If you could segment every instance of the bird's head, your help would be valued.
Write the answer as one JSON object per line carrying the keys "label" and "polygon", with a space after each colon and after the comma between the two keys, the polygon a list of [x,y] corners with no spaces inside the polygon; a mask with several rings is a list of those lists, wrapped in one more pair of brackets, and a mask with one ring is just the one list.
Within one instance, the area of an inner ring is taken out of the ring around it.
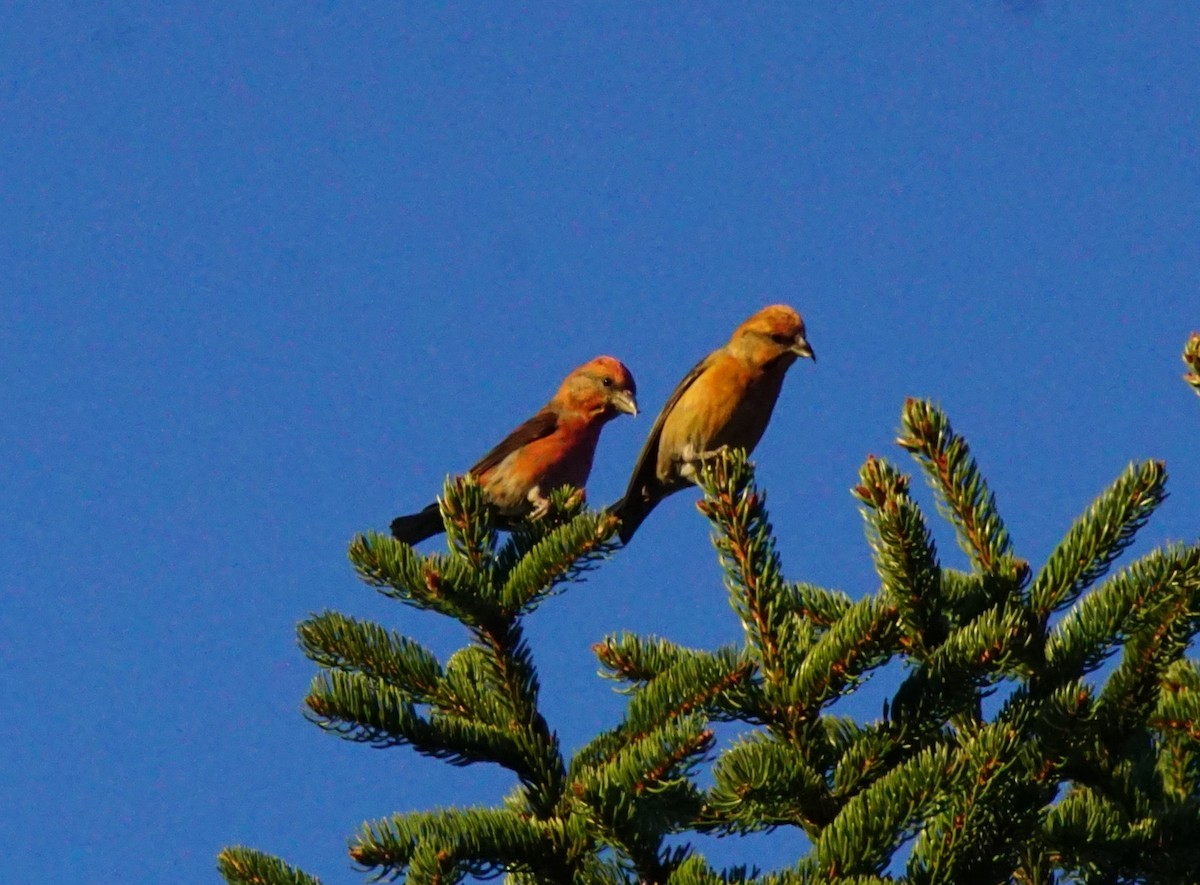
{"label": "bird's head", "polygon": [[615,417],[619,412],[637,416],[636,384],[630,371],[623,363],[611,356],[599,356],[574,370],[565,380],[555,398],[575,408],[593,415],[602,415],[606,418]]}
{"label": "bird's head", "polygon": [[798,312],[786,305],[773,305],[762,309],[742,323],[733,334],[729,346],[738,355],[758,365],[767,365],[783,357],[790,363],[800,356],[816,361],[815,354],[807,340],[804,323]]}

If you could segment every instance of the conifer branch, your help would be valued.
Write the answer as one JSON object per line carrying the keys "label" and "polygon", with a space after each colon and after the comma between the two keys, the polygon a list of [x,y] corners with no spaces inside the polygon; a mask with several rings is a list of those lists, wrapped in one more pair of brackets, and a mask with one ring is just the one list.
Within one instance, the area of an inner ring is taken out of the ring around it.
{"label": "conifer branch", "polygon": [[748,833],[785,825],[800,827],[812,838],[836,815],[837,806],[823,777],[796,747],[760,733],[752,733],[741,738],[720,756],[713,770],[715,783],[708,793],[705,812],[697,829],[727,833]]}
{"label": "conifer branch", "polygon": [[895,607],[875,597],[867,596],[852,606],[835,625],[811,647],[787,686],[784,695],[789,705],[801,719],[810,719],[817,715],[821,707],[840,696],[858,683],[863,674],[892,657],[899,643],[899,634]]}
{"label": "conifer branch", "polygon": [[618,751],[603,764],[578,770],[569,790],[575,799],[589,809],[589,817],[600,825],[603,839],[630,858],[638,869],[640,881],[661,881],[666,875],[660,856],[662,837],[696,816],[702,805],[701,796],[689,777],[701,758],[711,750],[714,736],[700,716],[685,716],[674,720],[649,733],[623,742]]}
{"label": "conifer branch", "polygon": [[743,450],[723,451],[704,464],[699,480],[706,496],[697,506],[716,528],[713,538],[733,607],[746,628],[751,647],[758,656],[764,679],[773,686],[781,684],[785,677],[779,656],[777,631],[780,612],[774,603],[783,582],[780,558],[776,551],[763,495],[754,484],[753,469]]}
{"label": "conifer branch", "polygon": [[1181,357],[1188,368],[1188,372],[1182,378],[1191,386],[1196,393],[1200,396],[1200,332],[1193,332],[1186,344]]}
{"label": "conifer branch", "polygon": [[444,483],[443,497],[438,500],[449,546],[452,553],[464,560],[477,572],[484,573],[490,570],[494,556],[497,536],[493,519],[494,510],[487,502],[477,478],[470,473],[457,477],[448,477]]}
{"label": "conifer branch", "polygon": [[805,582],[793,582],[785,585],[784,591],[781,595],[787,606],[795,615],[819,630],[828,629],[841,619],[854,603],[844,592],[822,588]]}
{"label": "conifer branch", "polygon": [[1085,744],[1096,735],[1093,690],[1080,680],[1074,680],[1044,695],[1024,685],[1012,694],[995,720],[996,724],[1004,723],[1022,730],[1031,739],[1036,739],[1042,749],[1037,766],[1030,769],[1031,780],[1038,785],[1052,785],[1062,776],[1073,760],[1079,758],[1078,746]]}
{"label": "conifer branch", "polygon": [[409,745],[422,754],[445,760],[454,765],[464,765],[476,762],[493,762],[513,771],[525,781],[534,779],[537,773],[512,735],[507,730],[463,717],[446,715],[422,716],[400,691],[382,681],[359,674],[334,670],[317,673],[305,701],[309,718],[318,726],[347,740],[380,748]]}
{"label": "conifer branch", "polygon": [[[298,627],[300,645],[321,668],[306,699],[309,719],[335,735],[380,747],[403,745],[456,765],[490,761],[512,771],[520,783],[500,806],[398,815],[363,827],[351,856],[374,875],[424,885],[505,874],[513,885],[813,885],[830,881],[879,885],[900,847],[918,833],[904,879],[909,885],[985,881],[1048,884],[1066,872],[1095,881],[1200,882],[1200,666],[1184,656],[1200,627],[1200,545],[1163,548],[1098,583],[1163,498],[1165,473],[1156,461],[1131,467],[1078,519],[1024,595],[1029,567],[1017,556],[967,445],[930,403],[908,401],[901,441],[919,460],[973,565],[970,574],[942,567],[928,524],[909,492],[909,479],[884,460],[868,458],[857,485],[881,588],[854,601],[844,593],[785,580],[762,494],[743,451],[725,452],[707,462],[701,474],[704,502],[732,606],[745,627],[745,642],[710,652],[624,632],[593,646],[607,676],[620,680],[630,703],[620,724],[593,738],[565,765],[558,739],[539,710],[540,682],[521,619],[566,583],[579,580],[613,549],[614,519],[584,510],[581,492],[555,489],[545,518],[510,524],[487,505],[474,479],[448,481],[441,504],[450,553],[425,557],[387,536],[355,537],[349,556],[362,578],[390,598],[452,617],[466,626],[472,640],[444,663],[410,637],[330,611],[311,616]],[[794,826],[813,839],[813,851],[789,871],[715,870],[688,845],[665,845],[672,832],[745,833]],[[878,722],[862,725],[827,710],[891,659],[914,665]],[[261,852],[230,847],[218,859],[223,876],[237,885],[315,885],[316,880]],[[716,720],[754,725],[715,760],[707,794],[696,785],[700,765],[712,759]],[[1084,677],[1123,644],[1124,657],[1095,696]],[[1014,687],[999,713],[984,715],[983,697],[1003,685]],[[1050,628],[1052,614],[1070,606],[1064,619]],[[497,549],[497,526],[512,532]]]}
{"label": "conifer branch", "polygon": [[1038,766],[1042,751],[1036,741],[1028,741],[1026,732],[1014,723],[1000,720],[967,737],[955,751],[955,788],[946,793],[945,804],[929,821],[914,846],[907,872],[912,882],[946,885],[962,882],[988,882],[1004,880],[1015,865],[1020,847],[1030,838],[1038,822],[1038,810],[1053,793],[1033,786],[1028,777],[1030,770]]}
{"label": "conifer branch", "polygon": [[651,738],[675,720],[700,714],[719,719],[724,711],[730,718],[740,712],[739,694],[747,688],[754,665],[742,659],[731,650],[716,654],[699,652],[682,656],[676,663],[635,692],[624,722],[614,729],[600,734],[576,753],[568,772],[572,782],[584,776],[588,770],[610,764],[629,744]]}
{"label": "conifer branch", "polygon": [[1032,627],[1028,611],[1021,605],[994,606],[971,622],[951,632],[946,641],[931,657],[932,670],[939,670],[948,675],[953,672],[981,675],[994,673],[1027,677],[1032,671],[1032,661],[1040,646],[1039,634]]}
{"label": "conifer branch", "polygon": [[592,648],[608,672],[600,672],[606,678],[624,680],[632,684],[617,690],[627,694],[636,694],[665,673],[672,673],[671,681],[689,685],[695,690],[679,709],[686,711],[703,707],[712,718],[760,721],[755,711],[762,708],[761,694],[752,679],[756,666],[733,646],[725,646],[711,652],[685,648],[658,637],[640,637],[627,633],[607,637]]}
{"label": "conifer branch", "polygon": [[1156,595],[1147,604],[1144,618],[1126,643],[1122,661],[1108,679],[1098,699],[1098,707],[1117,734],[1125,733],[1150,714],[1156,704],[1161,677],[1183,653],[1200,628],[1200,543],[1187,547],[1169,548],[1152,562],[1159,570],[1159,583],[1147,585],[1146,589],[1158,589]]}
{"label": "conifer branch", "polygon": [[278,858],[244,846],[232,846],[224,849],[218,854],[217,861],[218,870],[229,885],[321,885],[320,880],[301,871]]}
{"label": "conifer branch", "polygon": [[1194,563],[1196,548],[1159,548],[1127,567],[1080,600],[1049,635],[1045,652],[1047,668],[1043,677],[1053,682],[1077,678],[1095,669],[1120,645],[1152,619],[1177,584],[1195,579],[1195,571],[1200,563]]}
{"label": "conifer branch", "polygon": [[651,681],[663,672],[697,651],[684,648],[658,636],[641,637],[630,632],[605,637],[603,641],[593,645],[592,649],[607,672],[600,672],[603,677],[628,682],[633,685],[620,690],[628,693]]}
{"label": "conifer branch", "polygon": [[508,612],[527,612],[565,583],[582,581],[585,573],[594,569],[600,561],[610,556],[619,545],[613,540],[620,521],[607,512],[582,514],[550,531],[527,552],[510,570],[500,592],[501,603]]}
{"label": "conifer branch", "polygon": [[[696,712],[703,712],[715,718],[723,718],[718,714],[731,711],[730,702],[752,690],[750,683],[754,672],[754,664],[737,655],[731,648],[719,653],[698,652],[684,657],[633,696],[626,717],[626,727],[636,734],[647,733],[672,718]],[[739,706],[734,704],[732,711],[738,710]]]}
{"label": "conifer branch", "polygon": [[950,747],[942,746],[924,750],[902,762],[868,788],[849,799],[816,841],[810,861],[811,869],[837,881],[847,875],[877,875],[883,871],[896,845],[915,833],[926,816],[933,812],[958,783],[959,778]]}
{"label": "conifer branch", "polygon": [[1029,590],[1030,603],[1036,616],[1044,622],[1052,612],[1067,606],[1106,572],[1111,564],[1132,542],[1137,533],[1165,498],[1166,471],[1162,462],[1148,461],[1138,465],[1131,465],[1088,509],[1073,525],[1067,535],[1051,554]]}
{"label": "conifer branch", "polygon": [[1077,786],[1071,789],[1060,803],[1048,810],[1043,828],[1043,838],[1049,851],[1058,858],[1060,868],[1083,877],[1085,881],[1136,881],[1136,865],[1132,858],[1141,848],[1131,838],[1130,821],[1115,803],[1090,788]]}
{"label": "conifer branch", "polygon": [[497,607],[492,600],[491,590],[483,575],[473,570],[465,559],[458,556],[420,556],[408,545],[380,533],[369,532],[353,538],[349,550],[349,558],[360,578],[386,596],[419,608],[432,610],[452,617],[466,624],[472,625],[497,616]]}
{"label": "conifer branch", "polygon": [[892,723],[902,727],[907,740],[920,741],[948,722],[971,729],[980,722],[979,702],[985,688],[1005,676],[1027,676],[1031,671],[1030,660],[1036,658],[1037,637],[1029,632],[1029,616],[1023,606],[995,606],[971,622],[952,631],[926,662],[907,677],[895,693],[890,709]]}
{"label": "conifer branch", "polygon": [[512,704],[507,697],[498,691],[494,662],[490,653],[476,644],[460,649],[447,660],[444,677],[438,686],[433,705],[434,711],[470,721],[476,721],[496,727],[510,734],[517,731]]}
{"label": "conifer branch", "polygon": [[[540,519],[523,519],[505,527],[511,531],[507,539],[497,552],[495,559],[495,570],[501,585],[514,568],[524,560],[536,545],[557,529],[571,522],[586,511],[584,493],[567,485],[551,491],[549,511]],[[593,516],[606,515],[602,512]]]}
{"label": "conifer branch", "polygon": [[641,882],[663,882],[678,861],[662,856],[661,836],[697,818],[703,799],[688,777],[696,762],[711,749],[714,734],[703,725],[712,707],[747,679],[753,667],[730,650],[722,654],[692,653],[683,649],[675,663],[638,690],[623,724],[602,734],[577,753],[570,766],[568,793],[592,809],[592,817],[602,825],[603,839],[631,859]]}
{"label": "conifer branch", "polygon": [[666,885],[727,885],[734,881],[741,883],[748,880],[743,876],[733,879],[725,875],[719,874],[711,868],[702,856],[694,854],[682,862],[671,874],[667,880]]}
{"label": "conifer branch", "polygon": [[1150,723],[1160,734],[1162,749],[1158,764],[1158,771],[1162,779],[1165,796],[1169,802],[1197,804],[1200,798],[1200,725],[1200,666],[1193,660],[1180,659],[1166,669],[1160,681],[1160,694],[1158,704]]}
{"label": "conifer branch", "polygon": [[921,722],[923,729],[915,728],[913,723],[878,722],[863,728],[856,727],[851,734],[841,737],[832,776],[832,795],[841,802],[860,792],[892,768],[899,761],[933,745],[946,737],[942,725],[944,721],[931,717]]}
{"label": "conifer branch", "polygon": [[902,413],[903,435],[897,439],[898,444],[912,454],[925,471],[939,499],[939,509],[956,527],[962,548],[982,572],[1002,574],[1016,579],[1018,570],[1011,560],[1011,540],[996,508],[995,498],[979,471],[966,440],[954,432],[945,414],[930,402],[909,398]]}
{"label": "conifer branch", "polygon": [[837,885],[896,885],[897,880],[887,876],[853,875],[844,876],[831,881],[824,872],[813,869],[812,864],[803,864],[798,868],[769,873],[762,873],[753,868],[737,867],[719,873],[711,868],[702,857],[695,855],[688,858],[673,872],[665,885],[743,885],[828,885],[835,880]]}
{"label": "conifer branch", "polygon": [[1051,856],[1057,860],[1059,869],[1092,881],[1175,883],[1200,881],[1200,846],[1196,841],[1197,799],[1194,793],[1182,803],[1165,805],[1147,803],[1132,812],[1128,806],[1104,791],[1086,785],[1076,785],[1046,816],[1043,839]]}
{"label": "conifer branch", "polygon": [[852,492],[865,505],[862,512],[868,528],[868,538],[887,599],[894,605],[904,629],[903,644],[906,650],[921,660],[944,638],[945,626],[935,622],[934,613],[942,611],[941,575],[935,543],[919,509],[908,494],[908,479],[886,461],[870,456],[860,471],[860,483]]}
{"label": "conifer branch", "polygon": [[1165,671],[1161,679],[1161,686],[1164,696],[1200,691],[1200,663],[1189,658],[1176,661]]}
{"label": "conifer branch", "polygon": [[994,604],[992,600],[1000,595],[995,590],[996,579],[992,576],[980,574],[972,574],[944,566],[940,569],[940,585],[941,595],[945,602],[943,609],[948,628],[952,629],[968,623]]}
{"label": "conifer branch", "polygon": [[1165,693],[1160,696],[1156,711],[1148,722],[1153,728],[1166,732],[1174,732],[1190,741],[1200,745],[1200,694],[1193,691],[1182,693]]}
{"label": "conifer branch", "polygon": [[481,626],[475,631],[477,640],[486,653],[483,659],[491,670],[489,681],[497,693],[497,698],[510,710],[511,720],[509,729],[525,760],[520,774],[530,792],[529,798],[539,816],[549,815],[561,796],[565,777],[565,768],[557,737],[551,730],[538,709],[537,702],[539,688],[536,669],[519,623],[515,620],[497,620]]}
{"label": "conifer branch", "polygon": [[437,695],[442,674],[442,669],[435,656],[415,641],[371,622],[361,621],[327,610],[300,623],[297,630],[301,648],[307,656],[321,667],[359,673],[384,681],[403,692],[410,700],[427,703]]}
{"label": "conifer branch", "polygon": [[571,882],[571,866],[567,859],[567,842],[561,826],[558,822],[531,820],[506,809],[469,808],[397,815],[364,825],[351,845],[350,853],[355,862],[374,872],[377,878],[396,878],[404,874],[407,883],[456,883],[466,877],[489,878],[504,872],[527,873],[546,883]]}

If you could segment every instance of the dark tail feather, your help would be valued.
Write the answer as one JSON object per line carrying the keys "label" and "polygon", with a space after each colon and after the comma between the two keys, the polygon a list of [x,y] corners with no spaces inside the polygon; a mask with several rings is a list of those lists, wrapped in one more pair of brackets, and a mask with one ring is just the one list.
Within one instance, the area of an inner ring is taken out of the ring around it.
{"label": "dark tail feather", "polygon": [[391,522],[391,532],[394,537],[408,544],[414,545],[445,530],[438,504],[436,502],[415,513],[397,517]]}
{"label": "dark tail feather", "polygon": [[618,536],[623,544],[628,544],[638,528],[649,514],[657,502],[648,500],[640,495],[627,495],[610,508],[611,512],[621,520]]}

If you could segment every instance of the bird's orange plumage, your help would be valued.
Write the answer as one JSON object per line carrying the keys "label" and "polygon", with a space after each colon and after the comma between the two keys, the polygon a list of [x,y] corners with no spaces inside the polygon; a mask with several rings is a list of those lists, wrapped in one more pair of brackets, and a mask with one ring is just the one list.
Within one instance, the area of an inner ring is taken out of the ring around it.
{"label": "bird's orange plumage", "polygon": [[621,536],[626,543],[660,499],[692,483],[703,458],[723,448],[734,447],[752,451],[766,429],[787,370],[798,357],[816,358],[805,337],[805,326],[798,312],[785,305],[772,305],[756,313],[737,328],[727,344],[707,356],[684,377],[660,413],[639,456],[625,496],[612,510],[622,519]]}
{"label": "bird's orange plumage", "polygon": [[[545,407],[513,431],[468,471],[478,479],[486,498],[505,517],[541,516],[546,510],[549,492],[565,484],[582,489],[589,475],[602,426],[622,412],[636,414],[636,386],[630,371],[614,357],[601,355],[571,372]],[[436,501],[420,511],[394,519],[391,525],[393,536],[412,545],[441,531],[443,526]]]}

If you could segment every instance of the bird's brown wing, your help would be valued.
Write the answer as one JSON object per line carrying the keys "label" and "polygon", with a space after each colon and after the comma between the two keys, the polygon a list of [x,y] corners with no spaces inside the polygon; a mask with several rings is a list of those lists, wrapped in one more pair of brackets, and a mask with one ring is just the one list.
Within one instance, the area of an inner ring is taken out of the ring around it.
{"label": "bird's brown wing", "polygon": [[[558,425],[557,415],[550,407],[545,407],[531,418],[516,428],[469,470],[471,474],[478,476],[502,462],[508,455],[533,441],[549,435]],[[418,512],[398,517],[390,523],[393,536],[410,544],[415,544],[441,531],[443,526],[439,505],[435,502]]]}
{"label": "bird's brown wing", "polygon": [[470,470],[471,474],[478,476],[495,467],[511,454],[526,445],[551,434],[558,426],[558,414],[547,406],[516,428],[474,465]]}
{"label": "bird's brown wing", "polygon": [[640,452],[624,496],[612,509],[624,521],[620,535],[624,541],[628,540],[641,522],[659,500],[675,488],[664,487],[659,481],[656,474],[659,444],[663,428],[670,413],[684,393],[711,364],[716,356],[715,352],[705,357],[692,368],[679,383],[659,413]]}

